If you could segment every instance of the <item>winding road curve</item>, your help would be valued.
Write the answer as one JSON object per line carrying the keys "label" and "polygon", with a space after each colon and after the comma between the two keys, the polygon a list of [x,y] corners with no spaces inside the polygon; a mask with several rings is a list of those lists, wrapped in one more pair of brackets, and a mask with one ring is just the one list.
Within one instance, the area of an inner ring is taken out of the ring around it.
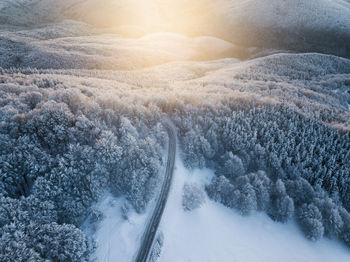
{"label": "winding road curve", "polygon": [[163,183],[159,197],[155,208],[151,218],[148,223],[145,231],[142,237],[142,241],[136,258],[135,262],[147,262],[152,246],[165,206],[167,201],[171,183],[173,175],[175,158],[176,152],[176,136],[174,128],[172,124],[168,121],[164,121],[163,124],[166,129],[168,133],[169,139],[168,156],[166,168],[165,175]]}

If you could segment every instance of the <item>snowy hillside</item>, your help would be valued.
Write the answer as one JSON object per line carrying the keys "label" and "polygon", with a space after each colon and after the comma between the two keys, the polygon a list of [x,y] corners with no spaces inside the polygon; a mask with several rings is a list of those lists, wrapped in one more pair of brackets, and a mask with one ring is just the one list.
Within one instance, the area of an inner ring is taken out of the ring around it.
{"label": "snowy hillside", "polygon": [[50,0],[38,1],[30,0],[5,1],[0,8],[0,20],[2,24],[17,25],[35,25],[67,19],[73,19],[106,29],[111,32],[129,36],[135,36],[139,37],[152,32],[169,31],[192,35],[208,35],[220,38],[241,46],[252,46],[299,51],[318,52],[350,57],[350,2],[342,0],[314,0],[310,1],[294,0],[250,0],[246,1],[234,0],[215,0],[167,1],[137,0],[130,1],[118,0],[86,0],[82,1],[74,0],[54,1]]}
{"label": "snowy hillside", "polygon": [[[350,2],[346,0],[184,0],[178,1],[130,0],[0,0],[0,262],[19,261],[128,261],[150,251],[154,261],[234,261],[240,262],[251,261],[349,261],[350,254]],[[178,150],[175,172],[170,171],[166,152],[172,151],[175,156],[175,146]],[[168,137],[169,128],[177,135],[177,141]],[[165,189],[164,184],[171,185],[170,198]],[[154,218],[154,214],[162,218],[160,225]]]}
{"label": "snowy hillside", "polygon": [[0,50],[3,55],[0,58],[0,64],[2,68],[21,67],[60,69],[134,69],[147,67],[173,61],[201,60],[244,55],[246,51],[226,41],[213,37],[189,37],[174,33],[155,33],[136,39],[124,38],[117,35],[103,34],[99,31],[79,22],[68,21],[32,30],[25,29],[14,32],[10,31],[2,33]]}

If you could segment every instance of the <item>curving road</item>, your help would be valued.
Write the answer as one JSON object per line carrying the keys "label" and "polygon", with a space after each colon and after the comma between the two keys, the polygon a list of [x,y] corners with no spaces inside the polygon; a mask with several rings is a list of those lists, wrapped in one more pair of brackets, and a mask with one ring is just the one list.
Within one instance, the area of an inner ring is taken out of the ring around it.
{"label": "curving road", "polygon": [[173,175],[175,158],[176,150],[176,137],[175,133],[174,128],[170,122],[166,121],[162,123],[166,129],[168,133],[169,139],[168,156],[166,168],[165,175],[163,183],[159,197],[155,208],[151,218],[148,223],[145,231],[142,237],[142,241],[135,262],[147,262],[157,230],[159,224],[167,201],[170,187]]}

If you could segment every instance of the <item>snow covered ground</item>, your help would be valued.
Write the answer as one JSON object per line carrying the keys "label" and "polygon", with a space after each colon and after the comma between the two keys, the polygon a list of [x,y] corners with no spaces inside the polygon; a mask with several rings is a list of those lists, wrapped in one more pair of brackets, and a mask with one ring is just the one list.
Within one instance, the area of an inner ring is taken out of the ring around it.
{"label": "snow covered ground", "polygon": [[128,219],[123,218],[122,206],[125,202],[125,198],[121,197],[119,198],[115,198],[109,194],[106,194],[104,198],[97,204],[99,210],[103,213],[104,217],[100,224],[98,226],[94,238],[97,244],[97,248],[94,256],[97,262],[120,261],[132,261],[133,257],[137,252],[146,222],[152,209],[151,206],[145,214],[140,215],[131,209]]}
{"label": "snow covered ground", "polygon": [[[350,260],[350,251],[340,243],[326,239],[315,243],[307,240],[292,221],[286,225],[274,222],[264,214],[257,213],[248,217],[243,217],[236,212],[225,207],[207,198],[205,204],[200,208],[190,212],[185,212],[182,208],[182,189],[185,182],[194,182],[203,186],[211,180],[213,172],[207,169],[190,171],[185,168],[178,156],[171,192],[159,229],[164,235],[164,245],[158,262],[218,262],[281,262],[314,262],[345,262]],[[98,262],[117,261],[132,261],[140,243],[141,237],[148,218],[153,207],[149,207],[146,214],[140,215],[130,211],[128,221],[123,218],[121,208],[126,199],[122,198],[114,198],[110,195],[106,195],[99,204],[99,208],[103,213],[105,217],[98,227],[95,237],[97,248],[95,255]]]}
{"label": "snow covered ground", "polygon": [[325,239],[315,243],[307,240],[292,222],[286,225],[274,222],[264,214],[259,213],[246,217],[242,217],[238,213],[208,199],[201,208],[190,212],[183,211],[181,203],[182,187],[185,182],[196,182],[203,185],[208,182],[213,175],[212,170],[196,170],[192,172],[186,169],[178,158],[176,165],[175,178],[169,200],[167,204],[160,228],[164,235],[164,245],[159,262],[217,262],[275,262],[314,262],[341,262],[350,261],[350,251],[344,246],[338,242]]}

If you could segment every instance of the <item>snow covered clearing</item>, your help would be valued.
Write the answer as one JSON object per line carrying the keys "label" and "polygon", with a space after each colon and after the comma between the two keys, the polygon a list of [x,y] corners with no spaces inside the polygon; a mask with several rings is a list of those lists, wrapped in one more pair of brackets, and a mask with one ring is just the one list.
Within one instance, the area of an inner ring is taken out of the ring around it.
{"label": "snow covered clearing", "polygon": [[[159,262],[180,262],[184,261],[199,262],[210,261],[231,262],[278,262],[282,261],[289,262],[310,262],[314,261],[321,262],[345,262],[350,260],[350,252],[342,243],[324,238],[317,242],[308,241],[293,222],[286,224],[273,222],[268,216],[262,213],[258,213],[245,217],[207,198],[204,204],[200,208],[190,212],[182,210],[182,190],[185,183],[194,183],[204,186],[208,183],[214,175],[212,170],[207,169],[190,171],[184,167],[178,156],[171,192],[159,230],[164,234],[164,243]],[[137,251],[144,228],[153,207],[149,207],[146,213],[141,215],[133,211],[129,212],[128,219],[123,218],[122,206],[125,202],[124,198],[114,198],[110,195],[106,195],[98,204],[100,211],[104,214],[104,218],[97,228],[95,238],[97,245],[95,256],[97,262],[118,261],[132,261]]]}
{"label": "snow covered clearing", "polygon": [[134,210],[130,210],[126,219],[122,209],[126,199],[122,197],[116,198],[109,194],[106,194],[102,200],[97,204],[98,208],[102,213],[104,217],[100,224],[97,226],[97,230],[94,238],[96,242],[97,246],[94,256],[97,262],[120,261],[131,261],[137,252],[146,223],[154,207],[149,207],[145,214],[137,214]]}
{"label": "snow covered clearing", "polygon": [[307,240],[293,222],[283,224],[274,222],[265,214],[257,213],[247,217],[243,217],[236,212],[208,199],[202,207],[191,212],[185,212],[182,208],[182,190],[184,182],[195,182],[204,185],[209,182],[213,175],[212,171],[207,169],[190,171],[186,169],[178,157],[172,188],[160,228],[164,235],[164,245],[159,262],[181,262],[185,261],[198,262],[244,262],[248,261],[253,262],[310,262],[314,261],[321,262],[345,262],[350,260],[350,252],[340,243],[326,239],[315,243]]}

